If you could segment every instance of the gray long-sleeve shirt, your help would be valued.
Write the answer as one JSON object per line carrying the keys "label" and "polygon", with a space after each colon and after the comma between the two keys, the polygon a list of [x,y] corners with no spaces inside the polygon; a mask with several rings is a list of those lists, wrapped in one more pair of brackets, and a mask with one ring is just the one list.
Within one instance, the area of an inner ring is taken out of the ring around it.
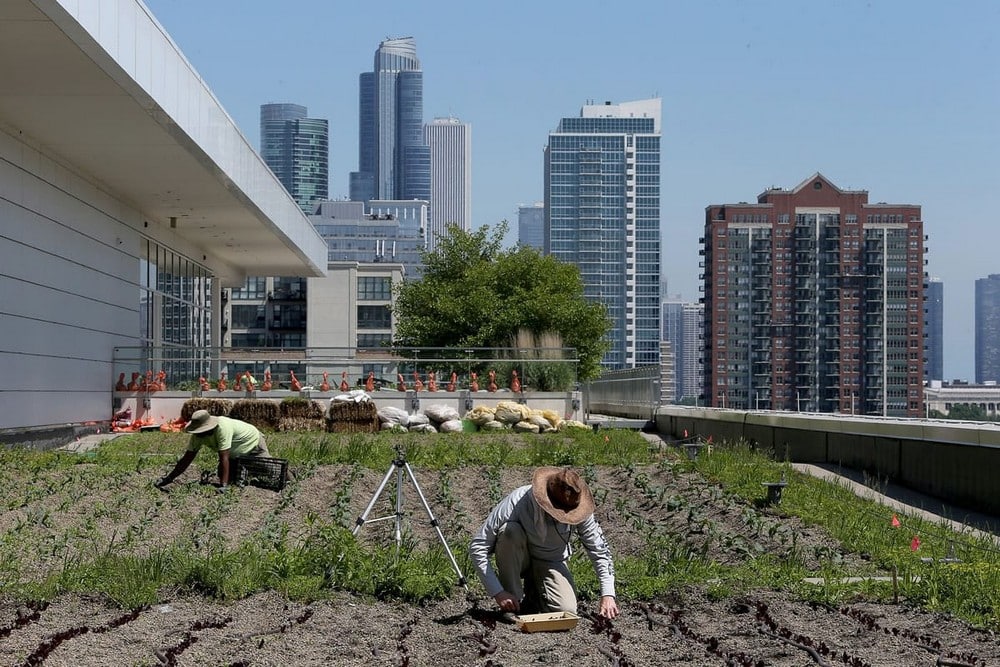
{"label": "gray long-sleeve shirt", "polygon": [[571,533],[575,529],[592,562],[599,581],[602,596],[615,596],[615,579],[612,558],[601,528],[593,514],[574,526],[557,522],[538,505],[531,492],[531,485],[516,488],[492,510],[481,527],[473,536],[470,546],[470,554],[479,577],[491,598],[504,590],[488,558],[494,550],[498,533],[503,525],[512,521],[521,524],[527,538],[529,555],[534,559],[546,561],[564,561],[569,557],[571,550],[569,544]]}

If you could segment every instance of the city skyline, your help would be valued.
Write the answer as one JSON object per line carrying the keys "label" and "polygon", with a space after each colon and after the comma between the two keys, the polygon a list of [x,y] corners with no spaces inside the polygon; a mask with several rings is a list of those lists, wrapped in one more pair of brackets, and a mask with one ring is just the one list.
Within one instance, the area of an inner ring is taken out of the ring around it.
{"label": "city skyline", "polygon": [[[984,1],[966,3],[960,13],[939,3],[851,2],[831,8],[793,2],[767,2],[752,6],[722,1],[677,6],[641,1],[633,10],[644,19],[627,32],[605,32],[606,22],[592,20],[601,6],[512,4],[500,9],[444,2],[433,12],[401,2],[335,8],[319,2],[303,2],[294,13],[275,5],[251,6],[226,0],[208,4],[186,0],[149,0],[149,6],[253,144],[258,106],[269,101],[292,101],[307,105],[313,115],[331,120],[331,198],[345,198],[348,173],[357,169],[358,73],[370,69],[372,48],[388,35],[414,35],[425,72],[425,117],[456,115],[476,128],[473,227],[515,219],[518,204],[542,199],[542,146],[559,118],[589,100],[634,99],[658,93],[664,104],[662,205],[663,265],[670,293],[697,299],[697,243],[706,202],[727,200],[732,192],[752,194],[818,170],[848,188],[865,185],[888,201],[921,202],[929,240],[928,271],[948,284],[944,334],[946,379],[973,377],[974,280],[998,271],[991,249],[1000,243],[1000,227],[987,224],[1000,199],[992,183],[1000,140],[994,121],[1000,114],[1000,75],[992,65],[1000,55],[992,29],[1000,20],[1000,7]],[[341,26],[334,41],[304,39],[298,21],[305,11],[314,23]],[[801,39],[818,24],[839,40]],[[266,50],[247,36],[263,32],[269,37]],[[600,49],[580,49],[585,42],[602,44]]]}

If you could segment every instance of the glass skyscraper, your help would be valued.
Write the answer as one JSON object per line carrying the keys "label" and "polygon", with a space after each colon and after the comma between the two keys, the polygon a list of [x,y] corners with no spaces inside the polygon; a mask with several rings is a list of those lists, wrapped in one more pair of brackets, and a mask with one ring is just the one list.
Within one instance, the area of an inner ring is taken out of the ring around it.
{"label": "glass skyscraper", "polygon": [[329,164],[329,135],[328,120],[307,118],[307,108],[300,105],[287,103],[263,104],[260,110],[260,133],[261,157],[296,202],[305,213],[311,213],[315,203],[328,198]]}
{"label": "glass skyscraper", "polygon": [[674,357],[674,400],[698,399],[702,391],[702,365],[701,361],[703,318],[704,308],[702,304],[685,302],[679,298],[668,299],[663,302],[663,340],[670,342]]}
{"label": "glass skyscraper", "polygon": [[550,133],[545,153],[545,252],[580,268],[587,299],[605,304],[612,324],[608,337],[610,348],[602,362],[608,370],[659,364],[660,340],[660,98],[615,104],[585,104],[579,117],[562,118],[556,130]]}
{"label": "glass skyscraper", "polygon": [[943,356],[944,286],[943,282],[937,278],[931,278],[927,281],[925,294],[926,298],[924,309],[925,315],[926,352],[925,373],[925,380],[944,380]]}
{"label": "glass skyscraper", "polygon": [[518,240],[519,244],[535,248],[544,253],[544,204],[539,202],[532,205],[523,205],[518,207]]}
{"label": "glass skyscraper", "polygon": [[975,380],[978,385],[988,381],[1000,381],[1000,274],[991,274],[984,278],[976,279],[975,284]]}
{"label": "glass skyscraper", "polygon": [[359,170],[350,174],[350,198],[355,201],[416,199],[429,201],[431,196],[431,155],[423,134],[423,75],[416,53],[415,40],[411,37],[384,40],[375,52],[373,72],[363,72],[359,78]]}

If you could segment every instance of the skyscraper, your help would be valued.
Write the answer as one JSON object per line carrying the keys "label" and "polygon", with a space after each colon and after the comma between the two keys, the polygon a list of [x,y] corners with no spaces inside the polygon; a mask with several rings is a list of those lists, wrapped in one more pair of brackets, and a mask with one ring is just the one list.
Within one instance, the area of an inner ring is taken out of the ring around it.
{"label": "skyscraper", "polygon": [[606,305],[612,325],[608,337],[610,348],[601,363],[610,369],[659,364],[660,336],[660,98],[614,104],[584,105],[579,117],[562,118],[556,130],[550,133],[545,153],[545,221],[544,240],[546,253],[578,266],[583,280],[585,297]]}
{"label": "skyscraper", "polygon": [[432,218],[428,238],[428,249],[434,251],[438,234],[443,234],[447,225],[454,224],[466,231],[471,230],[472,177],[471,126],[457,119],[449,117],[435,119],[424,127],[424,139],[430,150]]}
{"label": "skyscraper", "polygon": [[373,71],[361,73],[359,80],[359,168],[350,174],[350,198],[355,201],[416,199],[428,201],[431,196],[430,150],[423,138],[423,74],[416,53],[415,40],[411,37],[383,40],[375,53]]}
{"label": "skyscraper", "polygon": [[1000,381],[1000,274],[991,274],[986,278],[977,279],[975,283],[975,381],[979,384],[989,381]]}
{"label": "skyscraper", "polygon": [[296,202],[305,213],[311,213],[314,203],[328,198],[329,164],[329,132],[327,119],[307,118],[307,108],[300,105],[287,103],[264,104],[260,108],[260,127],[261,157]]}
{"label": "skyscraper", "polygon": [[545,210],[543,202],[538,202],[532,205],[523,205],[518,208],[518,240],[519,244],[535,248],[544,253],[544,231],[545,223],[544,216]]}
{"label": "skyscraper", "polygon": [[938,278],[930,278],[926,284],[925,317],[926,351],[925,380],[944,380],[943,353],[943,314],[944,286],[942,281]]}
{"label": "skyscraper", "polygon": [[920,206],[907,204],[869,204],[867,191],[841,190],[818,172],[791,190],[771,188],[758,195],[757,202],[707,206],[703,238],[705,396],[710,405],[747,409],[779,409],[922,417],[924,240]]}
{"label": "skyscraper", "polygon": [[702,392],[702,367],[701,358],[703,319],[704,308],[702,304],[686,302],[679,298],[665,300],[663,304],[663,340],[670,342],[674,357],[674,395],[676,400],[686,399],[697,399]]}

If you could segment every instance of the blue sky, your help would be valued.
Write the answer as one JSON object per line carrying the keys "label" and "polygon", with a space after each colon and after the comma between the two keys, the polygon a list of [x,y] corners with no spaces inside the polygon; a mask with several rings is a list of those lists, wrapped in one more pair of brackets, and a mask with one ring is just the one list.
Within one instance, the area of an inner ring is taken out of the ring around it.
{"label": "blue sky", "polygon": [[868,190],[870,201],[920,204],[929,240],[928,272],[945,280],[945,373],[948,378],[973,378],[974,279],[1000,272],[1000,2],[980,0],[951,3],[926,0],[803,2],[799,0],[639,0],[625,4],[589,0],[372,2],[209,0],[144,0],[254,146],[258,146],[259,105],[272,101],[307,105],[311,117],[328,118],[331,130],[331,197],[347,196],[348,172],[357,168],[357,74],[371,69],[375,49],[385,37],[415,36],[425,78],[425,118],[453,115],[473,125],[473,223],[493,225],[506,218],[516,234],[517,205],[542,200],[542,149],[561,117],[575,116],[587,100],[617,102],[659,96],[663,100],[661,200],[664,268],[670,291],[695,301],[698,296],[698,250],[706,205],[751,200],[769,186],[789,188],[819,171],[843,188]]}

